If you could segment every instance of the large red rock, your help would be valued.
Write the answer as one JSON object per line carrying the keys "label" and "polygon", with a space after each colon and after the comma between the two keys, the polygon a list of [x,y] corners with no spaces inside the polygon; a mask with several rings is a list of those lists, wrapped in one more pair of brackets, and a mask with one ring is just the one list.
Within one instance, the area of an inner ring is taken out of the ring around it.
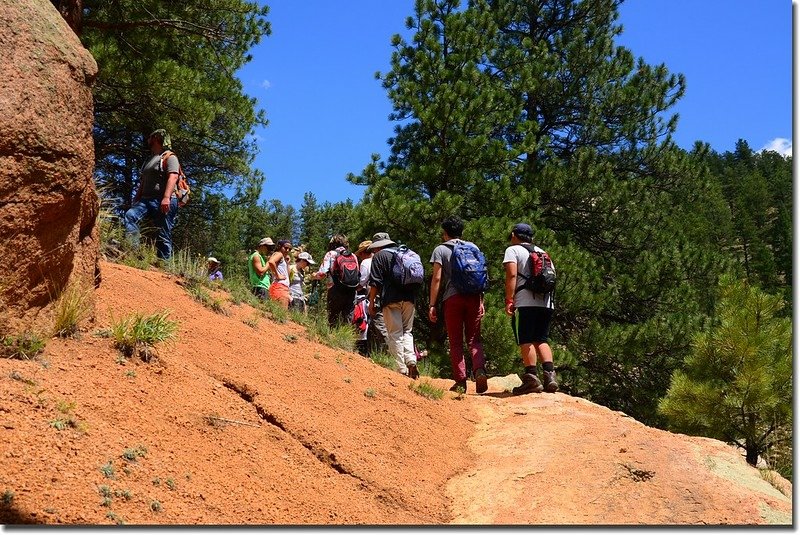
{"label": "large red rock", "polygon": [[0,165],[0,316],[0,330],[43,329],[49,305],[66,285],[74,280],[93,284],[98,273],[98,198],[93,181],[94,147],[92,138],[93,106],[91,88],[97,72],[96,62],[48,0],[3,0],[0,4]]}

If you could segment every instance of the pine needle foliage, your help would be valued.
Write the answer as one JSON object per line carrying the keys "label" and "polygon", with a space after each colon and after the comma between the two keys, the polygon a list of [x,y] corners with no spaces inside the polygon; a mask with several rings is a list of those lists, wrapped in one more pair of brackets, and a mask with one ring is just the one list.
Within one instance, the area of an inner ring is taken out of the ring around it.
{"label": "pine needle foliage", "polygon": [[790,319],[779,316],[784,305],[780,296],[770,295],[744,282],[726,276],[721,282],[721,295],[713,325],[694,336],[691,353],[686,359],[684,368],[674,374],[667,394],[660,402],[659,409],[668,419],[672,428],[683,432],[713,437],[742,447],[750,464],[755,465],[759,455],[775,443],[777,429],[792,425],[792,328]]}

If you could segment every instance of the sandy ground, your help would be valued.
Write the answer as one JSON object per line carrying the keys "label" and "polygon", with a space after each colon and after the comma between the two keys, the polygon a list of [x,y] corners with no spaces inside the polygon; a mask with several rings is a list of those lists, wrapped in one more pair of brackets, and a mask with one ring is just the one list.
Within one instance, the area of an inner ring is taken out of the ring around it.
{"label": "sandy ground", "polygon": [[[96,317],[77,340],[50,339],[44,354],[34,361],[0,359],[0,520],[3,524],[272,525],[404,525],[481,524],[610,525],[633,524],[679,525],[792,523],[791,484],[774,474],[777,491],[732,448],[714,440],[677,435],[649,428],[620,413],[559,393],[510,397],[506,392],[518,378],[491,378],[489,393],[478,396],[471,382],[466,396],[445,395],[444,400],[427,400],[410,389],[410,380],[354,354],[310,342],[301,325],[274,323],[246,305],[225,304],[228,315],[217,314],[192,300],[175,277],[103,262]],[[123,360],[110,340],[96,334],[132,312],[153,313],[167,309],[180,324],[179,341],[159,348],[159,358],[147,363],[135,358]],[[422,378],[446,390],[452,383],[446,380]]]}

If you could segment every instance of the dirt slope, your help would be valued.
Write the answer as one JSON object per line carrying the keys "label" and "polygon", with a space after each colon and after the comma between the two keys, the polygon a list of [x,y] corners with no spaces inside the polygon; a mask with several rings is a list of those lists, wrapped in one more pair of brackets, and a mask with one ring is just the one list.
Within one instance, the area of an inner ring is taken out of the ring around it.
{"label": "dirt slope", "polygon": [[[173,276],[102,263],[103,283],[98,292],[97,319],[80,340],[51,340],[38,362],[0,360],[0,519],[1,523],[135,524],[543,524],[732,524],[791,523],[791,500],[771,487],[730,448],[718,442],[665,433],[588,402],[560,394],[509,398],[502,392],[513,379],[492,378],[488,396],[470,395],[433,402],[410,391],[409,380],[355,355],[308,342],[301,327],[290,323],[280,325],[261,318],[255,328],[247,324],[257,315],[251,307],[228,304],[229,317],[214,313],[191,300]],[[135,358],[121,364],[110,340],[91,334],[132,312],[152,313],[167,308],[181,324],[180,341],[161,350],[159,360],[147,364]],[[71,416],[79,426],[58,431],[50,423]],[[447,389],[449,380],[431,381]]]}

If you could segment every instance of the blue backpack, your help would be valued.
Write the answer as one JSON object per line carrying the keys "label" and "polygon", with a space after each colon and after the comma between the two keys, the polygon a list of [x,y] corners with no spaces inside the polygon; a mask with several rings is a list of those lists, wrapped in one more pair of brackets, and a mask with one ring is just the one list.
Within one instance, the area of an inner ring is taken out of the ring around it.
{"label": "blue backpack", "polygon": [[392,270],[393,278],[396,283],[402,286],[408,286],[417,284],[421,284],[424,280],[424,269],[419,255],[404,245],[400,245],[395,249]]}
{"label": "blue backpack", "polygon": [[488,272],[484,255],[476,245],[470,242],[458,241],[453,247],[451,259],[451,273],[450,282],[459,294],[476,294],[485,292],[488,288]]}

